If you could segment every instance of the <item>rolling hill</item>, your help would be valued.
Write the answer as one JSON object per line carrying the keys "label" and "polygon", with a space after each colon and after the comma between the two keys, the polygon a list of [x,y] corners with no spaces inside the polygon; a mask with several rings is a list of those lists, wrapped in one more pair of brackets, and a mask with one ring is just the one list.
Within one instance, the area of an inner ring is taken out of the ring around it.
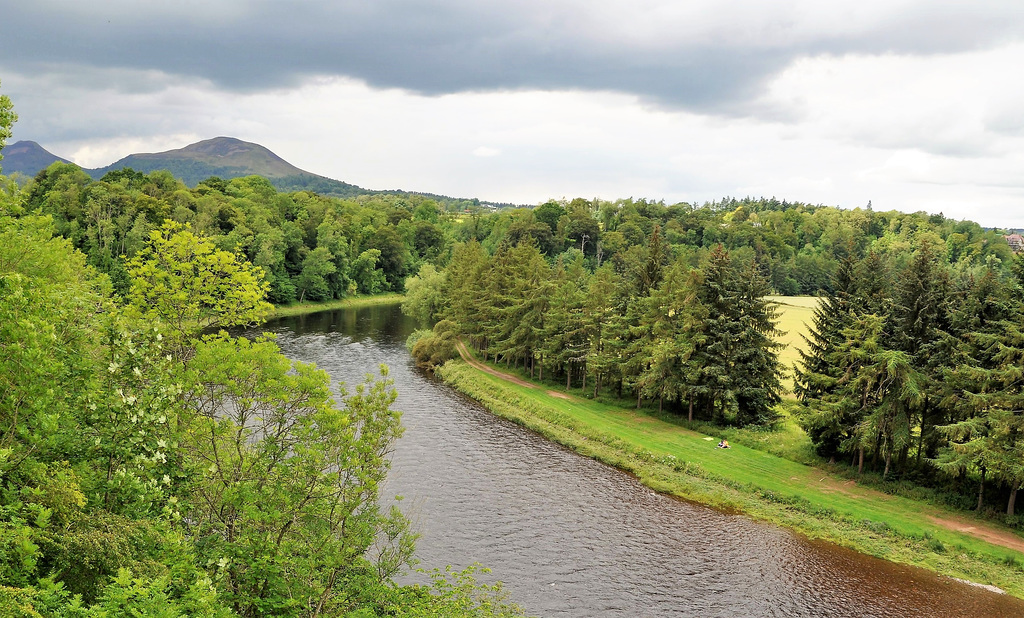
{"label": "rolling hill", "polygon": [[[137,171],[146,173],[165,169],[191,187],[214,175],[226,180],[251,175],[265,176],[280,192],[307,191],[326,196],[345,198],[370,194],[420,195],[444,204],[456,204],[459,209],[471,206],[502,207],[515,205],[502,203],[482,202],[475,198],[456,198],[430,193],[401,190],[372,190],[305,171],[289,163],[264,146],[230,137],[217,137],[165,152],[131,154],[105,167],[83,170],[95,179],[99,179],[109,172],[129,167]],[[19,141],[3,149],[2,172],[8,175],[18,172],[32,178],[55,161],[71,162],[47,151],[34,141]]]}
{"label": "rolling hill", "polygon": [[58,161],[70,164],[68,160],[51,153],[34,141],[19,141],[3,149],[3,158],[0,162],[2,173],[9,176],[18,173],[28,177],[33,177],[41,170]]}
{"label": "rolling hill", "polygon": [[[94,179],[101,179],[106,173],[128,167],[146,173],[158,170],[167,170],[191,187],[212,176],[228,179],[250,175],[265,176],[280,191],[306,190],[329,196],[346,197],[375,192],[354,185],[308,172],[294,166],[263,146],[229,137],[217,137],[192,144],[183,148],[156,153],[138,153],[129,155],[105,167],[92,169],[82,169]],[[32,178],[55,161],[70,163],[67,159],[50,153],[35,142],[20,141],[5,148],[3,152],[4,158],[1,163],[4,174],[18,172]]]}

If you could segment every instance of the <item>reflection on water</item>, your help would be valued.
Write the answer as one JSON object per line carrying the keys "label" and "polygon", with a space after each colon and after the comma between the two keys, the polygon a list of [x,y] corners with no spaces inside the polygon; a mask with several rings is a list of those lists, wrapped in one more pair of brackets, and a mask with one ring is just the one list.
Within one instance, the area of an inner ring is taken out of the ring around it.
{"label": "reflection on water", "polygon": [[823,543],[810,542],[784,530],[656,494],[627,475],[569,451],[500,418],[414,368],[403,343],[415,326],[393,306],[327,312],[275,321],[267,326],[289,357],[316,363],[338,380],[353,384],[386,362],[399,392],[397,407],[404,412],[405,435],[398,441],[386,492],[405,496],[404,506],[422,534],[417,551],[423,567],[464,566],[478,561],[494,570],[490,577],[503,581],[512,599],[537,616],[1024,616],[1024,603],[917,569],[895,565]]}

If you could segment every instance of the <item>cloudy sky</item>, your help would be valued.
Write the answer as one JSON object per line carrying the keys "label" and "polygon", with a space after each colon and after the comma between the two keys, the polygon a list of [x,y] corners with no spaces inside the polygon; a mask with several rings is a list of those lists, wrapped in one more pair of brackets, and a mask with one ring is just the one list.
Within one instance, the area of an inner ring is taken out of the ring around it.
{"label": "cloudy sky", "polygon": [[727,196],[767,196],[853,208],[872,202],[875,209],[924,210],[994,226],[1024,227],[1024,1],[840,0],[501,0],[178,0],[167,2],[128,0],[0,0],[0,92],[10,96],[20,117],[12,140],[32,140],[87,167],[104,166],[129,153],[159,151],[222,135],[260,143],[303,169],[373,189],[398,188],[516,203],[538,203],[550,198],[639,197],[698,203]]}

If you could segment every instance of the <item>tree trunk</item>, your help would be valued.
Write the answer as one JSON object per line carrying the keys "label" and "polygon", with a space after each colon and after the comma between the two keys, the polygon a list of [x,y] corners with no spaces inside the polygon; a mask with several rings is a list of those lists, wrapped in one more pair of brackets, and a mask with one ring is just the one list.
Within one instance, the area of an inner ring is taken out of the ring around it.
{"label": "tree trunk", "polygon": [[693,419],[693,412],[694,408],[693,401],[693,395],[689,394],[689,399],[688,422],[692,423]]}
{"label": "tree trunk", "polygon": [[659,395],[659,405],[658,410],[659,414],[661,414],[663,410],[663,395]]}
{"label": "tree trunk", "polygon": [[585,392],[586,388],[586,382],[587,372],[585,368],[584,367],[582,378],[582,382],[581,391]]}
{"label": "tree trunk", "polygon": [[637,391],[637,403],[636,408],[640,410],[641,404],[641,393],[639,389]]}
{"label": "tree trunk", "polygon": [[981,469],[981,481],[979,485],[978,498],[977,511],[981,511],[983,504],[983,499],[985,480],[986,470],[983,466]]}
{"label": "tree trunk", "polygon": [[566,369],[567,373],[567,382],[566,389],[567,391],[571,389],[571,367],[567,365]]}
{"label": "tree trunk", "polygon": [[1020,488],[1020,484],[1013,484],[1008,502],[1007,511],[1007,516],[1014,516],[1015,505],[1015,501],[1018,489]]}
{"label": "tree trunk", "polygon": [[864,460],[864,447],[860,445],[859,450],[858,476],[863,473]]}
{"label": "tree trunk", "polygon": [[884,458],[885,464],[882,480],[886,480],[888,473],[889,473],[892,457],[891,451],[887,451]]}
{"label": "tree trunk", "polygon": [[926,396],[921,415],[920,433],[915,465],[916,468],[920,468],[922,453],[924,445],[924,438],[926,430],[925,428],[926,424],[928,408],[928,401]]}

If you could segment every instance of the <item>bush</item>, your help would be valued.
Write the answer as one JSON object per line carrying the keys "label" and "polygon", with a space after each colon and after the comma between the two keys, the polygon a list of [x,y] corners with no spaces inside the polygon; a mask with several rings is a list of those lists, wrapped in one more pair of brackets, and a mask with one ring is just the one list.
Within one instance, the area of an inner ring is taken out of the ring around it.
{"label": "bush", "polygon": [[[411,353],[419,366],[432,370],[449,360],[459,355],[456,347],[457,337],[457,332],[455,323],[449,320],[442,320],[435,325],[432,331],[417,331],[412,334],[407,341],[407,347],[412,341]],[[430,333],[418,337],[413,341],[418,333]]]}

